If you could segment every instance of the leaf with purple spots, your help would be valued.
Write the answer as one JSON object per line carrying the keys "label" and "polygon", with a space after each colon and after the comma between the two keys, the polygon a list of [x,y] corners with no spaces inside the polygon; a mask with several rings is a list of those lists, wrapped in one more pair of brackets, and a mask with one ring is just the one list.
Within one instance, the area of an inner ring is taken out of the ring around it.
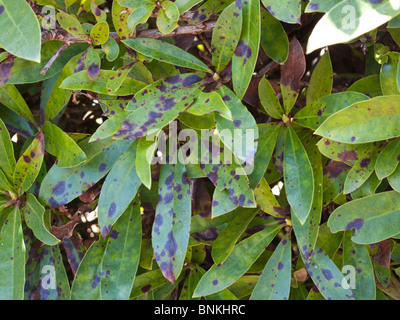
{"label": "leaf with purple spots", "polygon": [[[189,23],[191,25],[197,24],[203,22],[207,20],[213,15],[221,11],[222,11],[235,0],[228,0],[224,1],[216,0],[212,0],[210,1],[206,1],[200,6],[194,10],[194,13],[192,18]],[[182,3],[183,1],[178,0]]]}
{"label": "leaf with purple spots", "polygon": [[1,226],[0,233],[0,241],[2,248],[0,251],[0,262],[1,266],[0,273],[0,299],[5,300],[22,300],[24,297],[25,271],[25,248],[22,231],[21,218],[19,209],[17,207],[13,208],[8,208],[1,213],[5,218],[4,222]]}
{"label": "leaf with purple spots", "polygon": [[92,1],[90,5],[91,11],[95,17],[95,18],[97,22],[106,21],[107,17],[107,13],[103,10],[100,9],[97,5],[95,1]]}
{"label": "leaf with purple spots", "polygon": [[308,128],[315,130],[330,116],[335,113],[355,103],[362,101],[368,100],[369,97],[361,93],[348,91],[346,92],[337,93],[330,95],[324,96],[312,102],[295,114],[293,118],[298,123]]}
{"label": "leaf with purple spots", "polygon": [[312,209],[314,194],[314,178],[312,166],[306,151],[293,128],[287,128],[284,147],[284,159],[283,163],[284,175],[284,181],[287,198],[292,210],[299,220],[301,224],[304,224]]}
{"label": "leaf with purple spots", "polygon": [[156,269],[151,271],[143,273],[137,276],[136,276],[130,296],[131,299],[142,295],[150,292],[169,282],[164,276],[160,269]]}
{"label": "leaf with purple spots", "polygon": [[129,146],[133,142],[117,141],[108,146],[100,147],[104,144],[100,141],[91,143],[85,146],[81,142],[82,150],[86,153],[88,161],[76,167],[70,168],[59,168],[55,165],[51,168],[42,183],[39,193],[39,198],[42,204],[50,208],[55,208],[68,203],[82,194],[89,189],[107,174],[119,157]]}
{"label": "leaf with purple spots", "polygon": [[346,194],[353,192],[361,187],[368,179],[374,171],[375,167],[376,160],[381,148],[382,148],[382,144],[379,145],[369,155],[357,161],[354,165],[350,170],[347,175],[344,185],[343,193]]}
{"label": "leaf with purple spots", "polygon": [[101,45],[107,42],[107,41],[109,37],[109,26],[107,22],[105,21],[101,21],[103,22],[99,22],[95,25],[93,27],[90,33],[90,36],[93,41],[94,45]]}
{"label": "leaf with purple spots", "polygon": [[[4,61],[0,59],[0,87],[1,87],[9,81],[14,63],[14,57],[10,57]],[[7,51],[2,53],[8,55]]]}
{"label": "leaf with purple spots", "polygon": [[111,116],[100,125],[97,129],[95,133],[91,136],[90,141],[91,142],[106,139],[113,136],[115,133],[122,125],[125,119],[129,114],[130,113],[124,110],[122,110],[118,112]]}
{"label": "leaf with purple spots", "polygon": [[352,290],[342,285],[347,283],[343,275],[331,259],[316,245],[313,254],[307,259],[302,256],[303,261],[310,276],[321,294],[328,300],[354,300]]}
{"label": "leaf with purple spots", "polygon": [[227,213],[230,212],[238,207],[237,205],[232,202],[229,198],[229,194],[228,190],[222,190],[222,191],[215,187],[212,200],[212,217],[215,218],[222,215]]}
{"label": "leaf with purple spots", "polygon": [[246,162],[249,166],[253,166],[255,154],[257,149],[257,140],[259,137],[258,127],[254,118],[247,108],[235,94],[226,86],[223,86],[218,88],[216,92],[222,97],[222,99],[229,108],[232,115],[233,121],[231,121],[219,115],[215,116],[216,127],[218,131],[227,133],[227,135],[221,134],[220,137],[223,142],[228,146],[232,145],[232,136],[235,140],[231,150],[237,158]]}
{"label": "leaf with purple spots", "polygon": [[176,164],[166,164],[162,165],[159,182],[159,199],[156,210],[155,220],[152,231],[152,244],[156,260],[165,278],[174,283],[181,273],[188,244],[191,219],[191,195],[185,166],[178,161]]}
{"label": "leaf with purple spots", "polygon": [[69,265],[74,276],[75,276],[76,273],[80,263],[82,260],[87,250],[86,248],[83,244],[83,242],[80,236],[76,234],[74,234],[69,238],[64,238],[62,244],[63,247],[65,251],[66,257],[68,261]]}
{"label": "leaf with purple spots", "polygon": [[351,240],[359,244],[369,244],[376,243],[394,236],[400,233],[400,199],[396,191],[383,192],[348,202],[337,208],[330,216],[328,220],[328,225],[333,233],[340,231],[355,229],[355,233]]}
{"label": "leaf with purple spots", "polygon": [[118,139],[136,139],[155,131],[161,129],[179,116],[195,99],[201,92],[205,76],[193,73],[189,73],[166,78],[155,82],[139,91],[130,102],[127,107],[127,111],[132,111],[124,121],[119,130],[115,133],[114,137]]}
{"label": "leaf with purple spots", "polygon": [[136,198],[128,208],[119,218],[112,229],[108,238],[107,245],[101,264],[101,274],[100,286],[101,298],[104,300],[128,300],[130,295],[138,267],[139,263],[140,255],[142,232],[142,225],[140,211],[140,204],[138,198]]}
{"label": "leaf with purple spots", "polygon": [[53,235],[47,229],[45,225],[44,219],[45,209],[38,201],[34,195],[28,193],[26,197],[26,203],[24,207],[22,207],[21,211],[24,217],[24,219],[29,228],[33,231],[36,237],[45,244],[52,246],[58,244],[60,241]]}
{"label": "leaf with purple spots", "polygon": [[102,258],[106,248],[107,240],[101,238],[97,241],[93,242],[83,258],[76,273],[71,289],[71,300],[98,300],[101,298],[100,291],[100,270]]}
{"label": "leaf with purple spots", "polygon": [[291,273],[291,241],[290,236],[288,233],[281,241],[266,264],[264,269],[251,295],[250,300],[288,300],[290,291]]}
{"label": "leaf with purple spots", "polygon": [[112,9],[111,10],[113,25],[118,34],[121,39],[126,39],[130,37],[132,33],[132,32],[128,25],[127,21],[129,16],[133,10],[124,7],[126,2],[125,0],[120,2],[121,1],[113,1]]}
{"label": "leaf with purple spots", "polygon": [[305,12],[327,12],[337,4],[341,1],[339,0],[310,0],[306,8],[305,7]]}
{"label": "leaf with purple spots", "polygon": [[235,215],[235,216],[230,222],[218,236],[214,243],[212,247],[212,257],[215,264],[219,264],[224,262],[232,251],[236,243],[239,239],[257,213],[258,213],[258,209],[242,209],[242,211]]}
{"label": "leaf with purple spots", "polygon": [[40,25],[35,13],[29,4],[23,0],[13,0],[15,1],[0,0],[0,6],[1,10],[0,19],[0,30],[7,30],[7,32],[2,32],[0,35],[0,46],[10,53],[18,57],[38,63],[40,62],[41,42],[41,34]]}
{"label": "leaf with purple spots", "polygon": [[124,151],[116,162],[107,176],[101,190],[98,207],[98,216],[100,229],[103,236],[105,238],[111,229],[112,226],[123,213],[125,212],[129,205],[135,197],[141,184],[141,182],[136,172],[136,152],[138,141],[136,141]]}
{"label": "leaf with purple spots", "polygon": [[[42,250],[42,256],[40,262],[40,268],[41,272],[40,275],[40,294],[41,300],[69,300],[71,295],[69,281],[63,262],[63,258],[60,251],[59,246],[51,246],[45,245]],[[50,286],[51,281],[55,281],[55,287]],[[52,279],[52,275],[54,278]]]}
{"label": "leaf with purple spots", "polygon": [[344,233],[343,248],[343,266],[353,266],[355,269],[355,287],[351,289],[356,300],[375,300],[376,296],[376,289],[374,271],[369,252],[366,246],[357,244],[351,240],[353,233],[352,231],[347,231]]}
{"label": "leaf with purple spots", "polygon": [[281,226],[276,224],[267,227],[263,230],[243,240],[236,245],[234,247],[231,253],[223,263],[219,265],[214,264],[201,279],[194,293],[194,297],[206,296],[220,291],[230,286],[246,272],[263,252],[265,248],[274,238],[281,228]]}
{"label": "leaf with purple spots", "polygon": [[93,81],[96,80],[100,73],[101,60],[99,55],[95,49],[92,47],[87,48],[87,53],[85,61],[85,68],[87,72],[89,79]]}
{"label": "leaf with purple spots", "polygon": [[160,61],[179,66],[192,69],[206,72],[210,72],[210,69],[201,61],[197,58],[185,51],[171,44],[155,39],[150,39],[138,38],[136,39],[132,39],[124,40],[123,43],[127,45],[127,46],[144,55]]}
{"label": "leaf with purple spots", "polygon": [[241,35],[242,25],[241,4],[240,0],[237,0],[223,10],[219,17],[213,30],[211,43],[212,55],[212,60],[217,72],[221,72],[228,64],[232,58]]}
{"label": "leaf with purple spots", "polygon": [[225,118],[225,119],[233,121],[232,114],[230,110],[226,105],[219,94],[214,91],[212,92],[202,92],[188,109],[185,111],[198,116],[199,116],[215,112],[217,112],[220,116]]}
{"label": "leaf with purple spots", "polygon": [[370,195],[374,194],[379,186],[381,185],[382,181],[378,179],[374,171],[364,183],[363,183],[361,187],[354,191],[350,194],[352,198],[352,199],[356,199],[364,197]]}
{"label": "leaf with purple spots", "polygon": [[[256,204],[253,191],[249,186],[249,181],[245,170],[236,158],[232,157],[230,150],[225,147],[221,150],[214,147],[218,145],[213,144],[212,149],[214,149],[209,152],[212,153],[212,159],[208,159],[209,154],[202,155],[200,167],[204,173],[210,180],[220,191],[227,190],[229,194],[229,199],[236,205],[241,207],[252,208],[256,207]],[[209,140],[205,140],[201,142],[203,144],[207,143],[207,148],[209,145]]]}
{"label": "leaf with purple spots", "polygon": [[81,24],[78,19],[75,15],[69,14],[63,12],[59,12],[58,14],[57,12],[57,20],[63,29],[65,30],[72,35],[78,38],[78,39],[87,40],[88,38],[84,31],[84,30]]}
{"label": "leaf with purple spots", "polygon": [[[340,2],[329,10],[317,23],[309,38],[307,46],[307,53],[310,53],[318,49],[335,44],[348,42],[384,24],[399,14],[397,1],[395,6],[393,1],[385,0],[372,0],[368,1],[352,0],[348,0]],[[351,11],[351,22],[345,20],[349,18],[349,7],[355,9]],[[338,21],[345,21],[344,23],[338,23]],[[329,33],[329,37],[325,36]]]}
{"label": "leaf with purple spots", "polygon": [[112,90],[113,91],[117,91],[120,87],[132,69],[134,65],[132,64],[130,65],[124,66],[117,70],[117,74],[112,76],[108,79],[107,86],[107,88]]}
{"label": "leaf with purple spots", "polygon": [[128,76],[124,80],[120,87],[115,91],[107,87],[108,81],[112,76],[116,77],[119,73],[115,70],[101,70],[97,78],[93,81],[90,79],[86,70],[83,70],[68,77],[61,83],[60,87],[64,89],[80,91],[83,90],[87,90],[98,93],[103,94],[114,96],[126,96],[134,94],[147,85],[140,81],[134,79]]}
{"label": "leaf with purple spots", "polygon": [[242,16],[242,28],[240,38],[232,59],[232,79],[234,91],[239,99],[243,98],[251,81],[257,60],[260,43],[261,30],[260,7],[260,1],[256,0],[241,0]]}
{"label": "leaf with purple spots", "polygon": [[55,125],[48,121],[47,120],[43,126],[44,137],[45,143],[45,150],[49,153],[57,157],[56,165],[61,168],[74,167],[78,165],[83,163],[86,159],[86,155],[82,150],[71,137]]}
{"label": "leaf with purple spots", "polygon": [[14,173],[13,177],[14,179],[13,181],[14,187],[18,194],[21,194],[25,191],[29,189],[34,182],[40,171],[44,156],[44,137],[43,132],[40,132],[33,140],[32,142],[23,154],[19,159],[16,164]]}
{"label": "leaf with purple spots", "polygon": [[381,181],[384,178],[389,176],[394,173],[400,161],[400,138],[398,138],[385,145],[378,157],[375,166],[375,170],[378,177]]}
{"label": "leaf with purple spots", "polygon": [[278,0],[262,0],[263,4],[272,15],[279,20],[287,23],[294,24],[300,24],[301,8],[301,1],[297,0],[282,1]]}
{"label": "leaf with purple spots", "polygon": [[0,167],[9,180],[12,181],[12,177],[13,175],[16,162],[14,155],[14,150],[11,139],[10,140],[10,135],[2,119],[0,119]]}

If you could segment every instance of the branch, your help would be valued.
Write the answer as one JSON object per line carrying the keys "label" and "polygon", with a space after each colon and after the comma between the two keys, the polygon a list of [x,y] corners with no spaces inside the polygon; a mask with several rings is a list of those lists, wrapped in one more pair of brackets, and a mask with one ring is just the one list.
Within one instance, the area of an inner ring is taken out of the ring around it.
{"label": "branch", "polygon": [[[208,21],[195,25],[190,25],[182,26],[177,28],[169,34],[163,34],[157,29],[142,30],[137,32],[136,38],[150,38],[154,39],[174,36],[186,34],[199,34],[205,32],[211,31],[215,28],[216,21]],[[53,40],[67,42],[70,44],[77,43],[90,43],[89,39],[85,40],[77,38],[66,31],[62,29],[56,29],[52,30],[46,30],[42,32],[42,43]],[[115,32],[111,32],[110,36],[119,42],[121,41],[118,34]]]}

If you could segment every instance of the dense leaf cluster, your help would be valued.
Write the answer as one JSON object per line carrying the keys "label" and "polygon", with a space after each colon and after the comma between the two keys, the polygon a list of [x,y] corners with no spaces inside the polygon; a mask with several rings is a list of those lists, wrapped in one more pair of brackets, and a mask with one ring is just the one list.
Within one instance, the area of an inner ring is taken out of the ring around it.
{"label": "dense leaf cluster", "polygon": [[400,107],[400,0],[333,0],[81,0],[0,0],[0,299],[208,299],[231,300],[400,299]]}

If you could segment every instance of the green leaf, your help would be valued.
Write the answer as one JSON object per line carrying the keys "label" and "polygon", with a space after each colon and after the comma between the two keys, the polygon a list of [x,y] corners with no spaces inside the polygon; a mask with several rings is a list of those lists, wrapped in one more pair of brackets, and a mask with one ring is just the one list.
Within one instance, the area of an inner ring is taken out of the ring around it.
{"label": "green leaf", "polygon": [[72,284],[71,291],[71,300],[98,300],[101,298],[100,291],[100,271],[101,263],[107,244],[107,240],[101,238],[97,241],[93,242],[83,258],[76,273],[75,278]]}
{"label": "green leaf", "polygon": [[368,76],[360,79],[355,82],[349,87],[347,91],[351,91],[358,92],[362,93],[371,97],[381,96],[382,92],[380,84],[380,76],[376,74],[374,75]]}
{"label": "green leaf", "polygon": [[170,1],[163,1],[161,5],[165,12],[168,18],[174,21],[178,21],[180,13],[178,8],[174,2]]}
{"label": "green leaf", "polygon": [[312,256],[305,260],[302,255],[303,261],[310,276],[321,294],[328,300],[353,300],[354,298],[352,291],[348,288],[345,288],[343,285],[346,281],[343,275],[326,253],[316,245]]}
{"label": "green leaf", "polygon": [[6,84],[0,87],[0,102],[5,106],[30,122],[34,124],[36,123],[31,111],[22,96],[14,85]]}
{"label": "green leaf", "polygon": [[291,265],[291,241],[289,236],[285,236],[276,248],[267,263],[251,295],[250,300],[288,300],[290,291]]}
{"label": "green leaf", "polygon": [[247,228],[249,224],[253,219],[258,212],[258,209],[245,209],[238,213],[219,235],[215,241],[212,247],[212,257],[215,264],[219,264],[224,262],[232,251],[236,243],[240,237]]}
{"label": "green leaf", "polygon": [[214,112],[218,112],[221,116],[229,120],[233,121],[232,114],[229,108],[227,107],[222,98],[217,92],[213,91],[214,92],[202,92],[186,111],[192,114],[199,116],[210,113]]}
{"label": "green leaf", "polygon": [[194,6],[199,3],[203,1],[204,0],[176,0],[175,3],[176,7],[177,6],[180,13],[181,14],[189,10]]}
{"label": "green leaf", "polygon": [[[153,130],[158,130],[162,128],[173,120],[192,103],[202,90],[203,80],[203,76],[192,73],[188,73],[159,80],[139,91],[129,103],[127,107],[127,111],[132,111],[124,121],[119,130],[115,133],[114,137],[118,139],[127,139],[140,138]],[[176,90],[176,86],[180,86],[180,90]]]}
{"label": "green leaf", "polygon": [[301,86],[300,82],[306,70],[306,63],[304,53],[301,45],[299,41],[295,38],[289,43],[289,54],[288,58],[281,68],[281,80],[280,85],[284,108],[287,115],[289,113],[295,104],[300,91]]}
{"label": "green leaf", "polygon": [[287,60],[289,52],[289,42],[288,37],[281,23],[272,15],[268,11],[261,7],[261,46],[267,55],[276,62],[280,64],[284,63]]}
{"label": "green leaf", "polygon": [[228,287],[241,277],[251,266],[257,259],[268,245],[274,238],[279,231],[281,226],[275,224],[268,226],[263,230],[243,240],[236,245],[229,256],[222,264],[218,265],[214,264],[201,279],[194,293],[194,297],[206,296],[222,290]]}
{"label": "green leaf", "polygon": [[118,72],[114,70],[101,70],[97,78],[93,81],[90,79],[86,70],[85,70],[75,73],[68,77],[61,83],[60,88],[79,91],[83,90],[87,90],[98,93],[103,94],[115,96],[126,96],[131,95],[137,92],[147,85],[142,82],[129,77],[130,76],[126,77],[124,81],[118,90],[114,91],[107,87],[108,81],[112,76],[116,77],[118,74]]}
{"label": "green leaf", "polygon": [[266,110],[267,114],[276,119],[281,119],[284,112],[275,91],[268,80],[265,78],[263,76],[259,83],[258,90],[261,105]]}
{"label": "green leaf", "polygon": [[100,194],[98,209],[98,216],[100,229],[104,239],[110,231],[113,224],[125,211],[136,195],[141,184],[140,180],[136,172],[136,151],[138,144],[136,140],[134,143],[125,150],[113,166],[106,178]]}
{"label": "green leaf", "polygon": [[58,160],[56,164],[59,168],[74,167],[83,163],[86,159],[86,155],[70,136],[63,131],[58,127],[54,125],[47,120],[43,126],[43,131],[45,135],[45,147],[46,151],[53,155],[57,157]]}
{"label": "green leaf", "polygon": [[57,12],[57,20],[63,29],[65,30],[72,35],[78,38],[83,40],[87,40],[89,38],[88,37],[85,33],[83,28],[77,17],[71,14],[68,14],[63,12],[59,12],[58,14]]}
{"label": "green leaf", "polygon": [[118,58],[120,51],[119,47],[116,41],[113,37],[109,37],[107,41],[102,45],[102,49],[106,55],[106,59],[111,62],[115,61]]}
{"label": "green leaf", "polygon": [[140,202],[136,199],[133,204],[121,216],[114,225],[107,242],[107,246],[105,250],[101,264],[101,277],[100,284],[101,298],[104,300],[128,300],[135,278],[139,263],[141,245],[142,231],[140,208]]}
{"label": "green leaf", "polygon": [[209,68],[202,62],[194,56],[179,48],[166,42],[154,39],[128,39],[123,41],[127,46],[147,56],[160,61],[179,66],[201,71],[210,72]]}
{"label": "green leaf", "polygon": [[27,2],[23,0],[18,0],[12,1],[0,0],[0,29],[4,31],[0,35],[0,44],[5,50],[18,57],[40,63],[41,39],[41,32],[39,23],[35,13]]}
{"label": "green leaf", "polygon": [[261,30],[260,7],[260,2],[257,0],[241,0],[242,16],[242,29],[238,44],[234,53],[232,60],[232,78],[234,91],[239,99],[243,98],[249,85],[255,68],[259,50]]}
{"label": "green leaf", "polygon": [[258,207],[264,212],[268,214],[277,218],[285,218],[286,216],[285,211],[281,207],[279,203],[276,199],[274,194],[272,192],[270,187],[265,179],[263,177],[258,186],[254,189],[255,199]]}
{"label": "green leaf", "polygon": [[144,185],[150,190],[152,184],[151,169],[151,165],[156,151],[158,146],[158,140],[161,134],[161,130],[159,133],[154,135],[155,137],[155,141],[151,140],[149,136],[143,137],[139,140],[137,149],[136,160],[136,171],[138,176]]}
{"label": "green leaf", "polygon": [[134,31],[137,25],[146,23],[149,18],[151,15],[155,7],[155,5],[150,3],[145,3],[141,6],[135,9],[129,16],[127,20],[127,23],[130,29],[130,30]]}
{"label": "green leaf", "polygon": [[28,226],[34,233],[37,238],[44,243],[51,246],[58,244],[60,241],[47,230],[44,221],[45,208],[39,203],[34,195],[28,193],[25,206],[21,210],[24,216],[25,221]]}
{"label": "green leaf", "polygon": [[[104,152],[102,142],[94,142],[85,147],[81,145],[80,146],[87,156],[87,161],[79,166],[71,168],[59,168],[55,165],[50,169],[42,182],[39,194],[39,198],[41,203],[51,208],[58,207],[68,203],[85,192],[107,174],[121,154],[133,141],[116,141],[113,143],[108,143],[104,148]],[[90,155],[93,151],[96,155]],[[94,151],[89,149],[93,147]]]}
{"label": "green leaf", "polygon": [[370,244],[379,242],[400,233],[400,229],[399,225],[400,217],[399,213],[400,209],[400,203],[399,194],[395,191],[388,191],[369,196],[346,203],[336,209],[330,216],[328,220],[328,225],[334,233],[339,231],[355,229],[355,233],[351,240],[360,244]]}
{"label": "green leaf", "polygon": [[398,6],[389,0],[373,1],[348,0],[340,2],[328,11],[319,21],[315,27],[309,38],[307,48],[307,53],[310,53],[317,49],[334,44],[348,42],[367,32],[372,30],[387,22],[398,14]]}
{"label": "green leaf", "polygon": [[38,175],[43,161],[44,155],[44,137],[43,132],[40,132],[33,140],[27,149],[19,159],[16,164],[13,179],[14,187],[19,195],[21,194],[29,189],[35,181]]}
{"label": "green leaf", "polygon": [[322,156],[317,147],[314,140],[311,140],[306,149],[313,170],[314,184],[314,192],[312,208],[303,225],[296,215],[292,215],[292,223],[298,246],[304,257],[308,258],[311,255],[316,243],[319,231],[319,227],[321,219],[323,204],[323,188],[325,185],[323,182],[323,175]]}
{"label": "green leaf", "polygon": [[6,209],[2,214],[6,219],[2,225],[0,231],[0,244],[1,248],[0,253],[0,299],[5,300],[22,300],[24,297],[25,271],[25,247],[22,230],[20,214],[18,207]]}
{"label": "green leaf", "polygon": [[332,65],[329,52],[330,51],[326,51],[324,55],[320,59],[313,72],[311,77],[309,86],[307,90],[306,103],[307,105],[315,101],[324,96],[331,94],[333,83],[333,74]]}
{"label": "green leaf", "polygon": [[307,154],[300,140],[295,132],[292,128],[289,128],[286,133],[284,151],[284,160],[283,164],[284,174],[284,183],[288,201],[301,224],[304,224],[312,208],[314,189],[314,180],[312,167]]}
{"label": "green leaf", "polygon": [[106,43],[109,37],[109,26],[107,22],[105,21],[101,21],[103,22],[99,22],[95,25],[93,27],[90,33],[90,37],[91,37],[95,45],[102,45]]}
{"label": "green leaf", "polygon": [[177,22],[169,18],[166,13],[164,9],[161,9],[158,13],[157,19],[156,21],[157,27],[161,33],[167,35],[171,33],[175,29],[179,26]]}
{"label": "green leaf", "polygon": [[[352,105],[332,115],[316,130],[315,134],[343,143],[364,143],[378,141],[392,138],[400,136],[400,131],[396,124],[400,121],[400,101],[399,96],[383,96],[379,97],[375,97],[369,100],[360,102]],[[353,117],[356,113],[357,117]]]}
{"label": "green leaf", "polygon": [[258,148],[254,160],[254,166],[253,171],[248,176],[250,183],[250,188],[255,188],[259,184],[267,169],[268,164],[271,159],[281,127],[276,125],[272,123],[267,123],[263,124],[258,124],[259,131]]}
{"label": "green leaf", "polygon": [[168,280],[164,277],[160,269],[158,267],[157,269],[147,272],[141,274],[136,276],[131,293],[130,298],[134,298],[152,291],[167,283]]}
{"label": "green leaf", "polygon": [[0,167],[4,172],[8,179],[12,180],[13,175],[16,162],[14,155],[14,149],[10,137],[9,133],[4,123],[0,117]]}
{"label": "green leaf", "polygon": [[221,72],[228,64],[232,58],[241,35],[242,27],[242,18],[240,2],[239,0],[231,4],[223,10],[219,17],[213,30],[211,43],[212,55],[212,60],[217,72]]}
{"label": "green leaf", "polygon": [[400,192],[400,166],[398,166],[396,170],[388,177],[388,181],[391,187],[395,190],[399,192]]}
{"label": "green leaf", "polygon": [[386,55],[388,59],[387,63],[382,64],[380,72],[380,83],[383,95],[400,95],[400,87],[397,80],[398,72],[399,65],[400,53],[396,52],[391,52]]}
{"label": "green leaf", "polygon": [[375,170],[377,175],[380,180],[391,175],[396,169],[399,163],[400,159],[400,138],[397,138],[385,146],[382,150],[377,159],[375,166]]}
{"label": "green leaf", "polygon": [[189,239],[191,208],[191,195],[184,165],[179,161],[175,164],[163,164],[161,170],[159,182],[159,200],[157,205],[155,219],[152,230],[152,242],[153,248],[157,262],[165,278],[174,283],[181,273]]}
{"label": "green leaf", "polygon": [[343,248],[343,266],[350,266],[354,267],[356,272],[354,272],[355,278],[355,287],[351,289],[356,300],[375,300],[376,296],[376,290],[373,266],[372,265],[370,255],[366,246],[354,243],[351,239],[352,235],[352,231],[346,231],[344,235]]}
{"label": "green leaf", "polygon": [[314,130],[318,129],[321,124],[328,118],[333,114],[349,106],[358,102],[368,100],[369,97],[361,93],[348,91],[346,92],[336,93],[322,97],[314,101],[303,108],[295,114],[294,119],[297,123]]}

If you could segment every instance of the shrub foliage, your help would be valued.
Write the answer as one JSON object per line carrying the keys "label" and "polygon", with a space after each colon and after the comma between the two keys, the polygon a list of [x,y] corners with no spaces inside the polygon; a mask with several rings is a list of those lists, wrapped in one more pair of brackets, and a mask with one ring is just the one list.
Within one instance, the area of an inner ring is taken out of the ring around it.
{"label": "shrub foliage", "polygon": [[174,0],[0,0],[0,299],[221,299],[226,300],[249,299],[400,299],[400,165],[400,21],[398,0],[369,1],[365,0]]}

